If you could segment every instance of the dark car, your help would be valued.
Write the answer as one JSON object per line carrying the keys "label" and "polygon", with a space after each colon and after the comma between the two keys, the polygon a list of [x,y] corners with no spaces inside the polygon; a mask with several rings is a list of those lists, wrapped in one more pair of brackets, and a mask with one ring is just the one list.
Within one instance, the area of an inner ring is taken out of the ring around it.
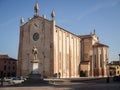
{"label": "dark car", "polygon": [[113,81],[120,81],[120,74],[119,76],[115,76],[113,77]]}

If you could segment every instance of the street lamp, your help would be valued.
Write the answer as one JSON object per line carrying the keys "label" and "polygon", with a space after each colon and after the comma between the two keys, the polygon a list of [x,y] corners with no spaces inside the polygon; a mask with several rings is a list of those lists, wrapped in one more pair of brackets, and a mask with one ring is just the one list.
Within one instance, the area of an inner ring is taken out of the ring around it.
{"label": "street lamp", "polygon": [[106,59],[106,64],[107,68],[108,78],[109,76],[109,66],[108,59]]}
{"label": "street lamp", "polygon": [[119,56],[119,67],[120,65],[120,54],[118,54]]}

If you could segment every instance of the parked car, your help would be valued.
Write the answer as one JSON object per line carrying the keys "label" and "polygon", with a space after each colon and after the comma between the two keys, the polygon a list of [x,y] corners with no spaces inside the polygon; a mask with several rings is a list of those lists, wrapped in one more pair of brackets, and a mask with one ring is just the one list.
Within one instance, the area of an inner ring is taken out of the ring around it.
{"label": "parked car", "polygon": [[120,81],[120,74],[119,76],[115,76],[113,77],[113,81]]}
{"label": "parked car", "polygon": [[23,79],[19,77],[13,77],[15,78],[11,78],[13,79],[8,82],[11,84],[19,84],[25,81],[23,80],[25,79]]}
{"label": "parked car", "polygon": [[20,78],[22,80],[26,80],[28,79],[22,76],[17,78]]}
{"label": "parked car", "polygon": [[9,78],[5,77],[4,76],[4,81],[7,82],[11,81],[13,77],[7,77]]}

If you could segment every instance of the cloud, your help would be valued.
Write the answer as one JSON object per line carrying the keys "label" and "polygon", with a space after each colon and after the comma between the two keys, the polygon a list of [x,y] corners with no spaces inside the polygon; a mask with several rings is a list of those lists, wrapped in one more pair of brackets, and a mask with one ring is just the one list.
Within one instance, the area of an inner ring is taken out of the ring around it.
{"label": "cloud", "polygon": [[101,9],[113,7],[117,6],[120,2],[120,0],[112,0],[111,2],[108,0],[108,1],[103,3],[103,2],[97,4],[92,6],[93,7],[88,7],[88,10],[84,11],[77,19],[79,21],[89,15],[94,13],[95,12],[100,10]]}
{"label": "cloud", "polygon": [[96,5],[92,7],[86,11],[81,14],[78,18],[78,20],[80,20],[85,17],[92,13],[96,12],[97,11],[103,7],[103,5],[101,4],[97,5]]}
{"label": "cloud", "polygon": [[120,0],[113,0],[112,4],[110,5],[114,7],[115,6],[119,4],[120,4]]}

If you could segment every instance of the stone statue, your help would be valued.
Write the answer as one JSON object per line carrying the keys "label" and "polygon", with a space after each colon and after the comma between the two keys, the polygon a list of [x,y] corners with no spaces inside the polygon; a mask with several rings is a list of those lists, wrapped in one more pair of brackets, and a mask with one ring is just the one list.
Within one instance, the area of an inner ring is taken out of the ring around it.
{"label": "stone statue", "polygon": [[37,58],[38,50],[35,45],[32,50],[32,54],[34,55],[34,60],[35,60],[39,59]]}

